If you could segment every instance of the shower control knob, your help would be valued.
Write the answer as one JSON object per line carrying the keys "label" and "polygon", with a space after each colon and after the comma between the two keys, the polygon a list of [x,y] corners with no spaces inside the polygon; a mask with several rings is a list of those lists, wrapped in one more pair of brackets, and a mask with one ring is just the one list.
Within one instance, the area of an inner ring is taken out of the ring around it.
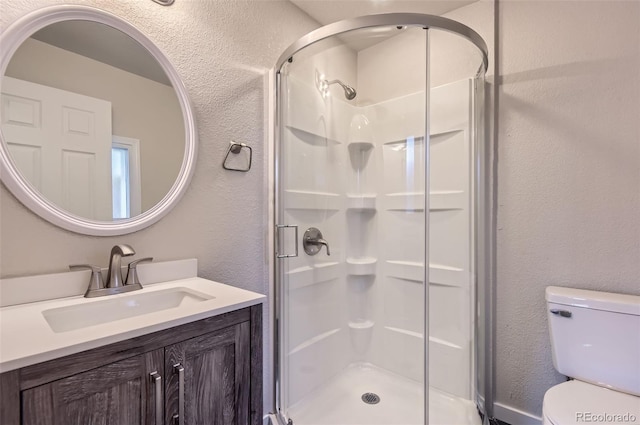
{"label": "shower control knob", "polygon": [[322,234],[317,228],[311,227],[306,230],[303,236],[303,247],[306,254],[313,256],[317,254],[321,249],[323,245],[326,247],[328,257],[330,254],[330,248],[328,242],[324,239]]}

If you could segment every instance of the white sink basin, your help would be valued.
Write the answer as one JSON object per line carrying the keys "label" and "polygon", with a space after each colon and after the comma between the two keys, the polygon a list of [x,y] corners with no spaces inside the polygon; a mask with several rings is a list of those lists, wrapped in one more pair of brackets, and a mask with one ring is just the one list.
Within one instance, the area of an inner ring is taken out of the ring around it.
{"label": "white sink basin", "polygon": [[57,333],[70,331],[111,322],[118,320],[190,305],[215,298],[209,295],[183,287],[176,287],[168,289],[146,292],[135,292],[119,295],[106,296],[104,300],[87,302],[76,305],[51,309],[42,311],[44,317],[52,330]]}

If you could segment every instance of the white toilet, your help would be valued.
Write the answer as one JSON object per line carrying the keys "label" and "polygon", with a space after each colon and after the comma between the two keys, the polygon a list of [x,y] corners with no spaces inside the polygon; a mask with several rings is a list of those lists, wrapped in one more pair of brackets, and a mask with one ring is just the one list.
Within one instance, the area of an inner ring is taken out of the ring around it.
{"label": "white toilet", "polygon": [[554,366],[557,371],[574,379],[550,388],[544,396],[543,409],[543,425],[601,424],[627,424],[640,425],[640,296],[635,296],[550,286],[546,288],[547,311]]}

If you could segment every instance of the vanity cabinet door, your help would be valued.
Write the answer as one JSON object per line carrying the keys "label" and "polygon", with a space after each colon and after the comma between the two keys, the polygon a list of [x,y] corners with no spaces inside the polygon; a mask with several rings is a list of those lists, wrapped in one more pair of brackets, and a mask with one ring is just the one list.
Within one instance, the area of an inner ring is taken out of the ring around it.
{"label": "vanity cabinet door", "polygon": [[[250,329],[250,322],[244,322],[173,345],[165,348],[165,374],[167,378],[165,420],[165,424],[186,425],[250,425],[250,419]],[[181,412],[183,417],[181,422],[180,417]]]}
{"label": "vanity cabinet door", "polygon": [[[164,350],[160,349],[110,364],[22,392],[22,425],[155,425],[157,408],[162,412],[162,383],[156,387],[156,381],[150,376],[154,371],[162,374]],[[156,399],[156,388],[160,389],[159,397]],[[161,403],[158,407],[155,402]]]}

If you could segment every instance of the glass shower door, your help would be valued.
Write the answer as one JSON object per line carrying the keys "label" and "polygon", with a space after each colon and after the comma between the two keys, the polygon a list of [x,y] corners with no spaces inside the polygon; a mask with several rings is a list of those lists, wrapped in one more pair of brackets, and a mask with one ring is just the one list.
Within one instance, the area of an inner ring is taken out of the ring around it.
{"label": "glass shower door", "polygon": [[283,255],[299,252],[297,256],[279,260],[281,283],[281,299],[283,316],[280,323],[282,377],[281,398],[286,407],[296,405],[329,377],[335,375],[341,367],[340,354],[346,342],[340,328],[345,319],[346,306],[341,258],[344,252],[344,219],[340,197],[341,171],[340,144],[332,134],[331,123],[326,115],[324,98],[293,76],[283,81],[285,96],[282,100],[287,106],[282,112],[286,118],[283,123],[280,148],[279,191],[280,206],[279,223],[298,226],[296,233],[289,228],[282,228],[280,236]]}
{"label": "glass shower door", "polygon": [[[276,219],[280,226],[278,231],[277,290],[278,315],[277,404],[282,421],[299,425],[425,424],[425,351],[426,295],[425,291],[426,221],[424,209],[427,165],[426,120],[426,30],[420,27],[398,27],[394,25],[360,29],[325,39],[300,50],[279,70]],[[400,54],[401,60],[387,60]]]}

